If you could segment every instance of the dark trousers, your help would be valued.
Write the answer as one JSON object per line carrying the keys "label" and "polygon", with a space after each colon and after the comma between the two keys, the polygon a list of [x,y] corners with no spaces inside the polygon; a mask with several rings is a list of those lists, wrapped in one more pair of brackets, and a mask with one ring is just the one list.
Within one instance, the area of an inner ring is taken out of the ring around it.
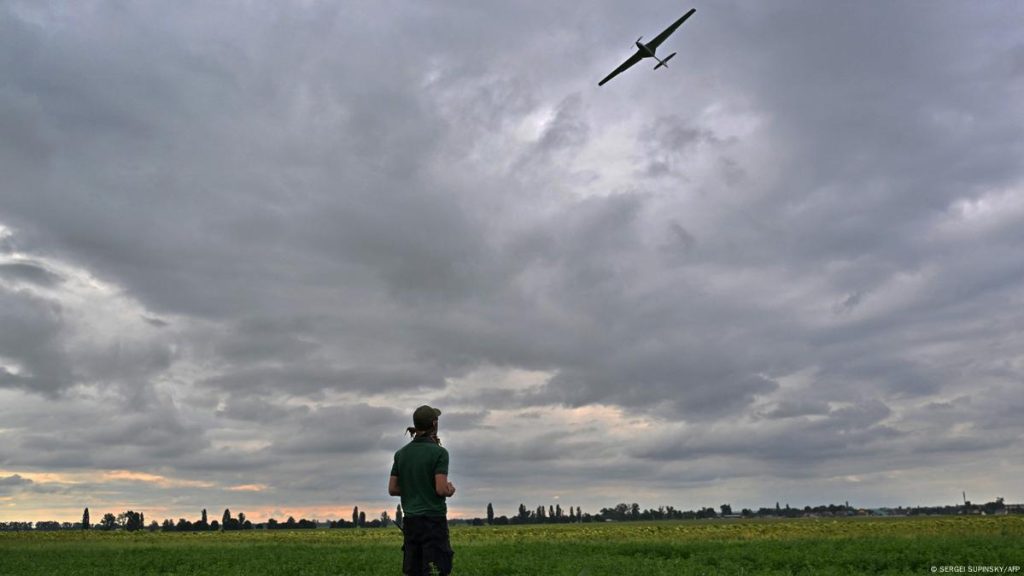
{"label": "dark trousers", "polygon": [[436,573],[442,576],[448,576],[452,569],[453,552],[450,545],[448,527],[446,517],[413,517],[405,516],[403,520],[404,539],[403,550],[404,554],[403,563],[403,573],[408,576],[428,576],[432,575],[431,564],[436,568]]}

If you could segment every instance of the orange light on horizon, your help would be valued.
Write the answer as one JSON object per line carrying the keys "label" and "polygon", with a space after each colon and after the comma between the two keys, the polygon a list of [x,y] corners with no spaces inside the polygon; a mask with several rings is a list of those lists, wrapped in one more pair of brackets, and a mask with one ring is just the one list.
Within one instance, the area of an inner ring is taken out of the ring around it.
{"label": "orange light on horizon", "polygon": [[268,486],[264,484],[243,484],[229,487],[226,489],[230,491],[253,492],[261,492],[267,490]]}
{"label": "orange light on horizon", "polygon": [[179,479],[175,479],[156,474],[126,470],[115,470],[102,473],[102,479],[110,481],[116,481],[120,480],[133,481],[148,483],[152,483],[164,488],[175,487],[188,487],[211,488],[217,485],[208,481]]}

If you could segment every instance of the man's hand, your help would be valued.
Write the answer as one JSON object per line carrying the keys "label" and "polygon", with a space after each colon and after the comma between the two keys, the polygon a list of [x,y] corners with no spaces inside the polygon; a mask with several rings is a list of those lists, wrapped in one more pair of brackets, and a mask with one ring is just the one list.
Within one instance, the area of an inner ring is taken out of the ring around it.
{"label": "man's hand", "polygon": [[456,490],[454,486],[451,482],[447,482],[447,486],[448,492],[447,496],[449,496],[449,497],[454,495]]}

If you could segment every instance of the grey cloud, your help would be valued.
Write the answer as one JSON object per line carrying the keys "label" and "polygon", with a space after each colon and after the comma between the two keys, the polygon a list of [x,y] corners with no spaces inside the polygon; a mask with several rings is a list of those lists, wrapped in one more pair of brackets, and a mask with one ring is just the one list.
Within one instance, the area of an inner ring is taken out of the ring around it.
{"label": "grey cloud", "polygon": [[206,387],[234,392],[269,393],[284,391],[293,395],[319,395],[322,391],[332,389],[353,392],[375,393],[437,388],[443,387],[443,378],[435,372],[389,368],[360,367],[349,369],[340,369],[327,366],[309,365],[285,369],[271,367],[242,369],[204,380],[200,383]]}
{"label": "grey cloud", "polygon": [[836,303],[833,307],[833,312],[837,314],[841,314],[850,312],[860,304],[863,298],[864,294],[858,291],[849,294],[840,302]]}
{"label": "grey cloud", "polygon": [[690,251],[696,243],[696,238],[681,225],[678,222],[672,221],[669,225],[670,230],[676,243],[685,251]]}
{"label": "grey cloud", "polygon": [[299,425],[291,428],[286,436],[275,439],[271,451],[278,454],[355,454],[378,448],[386,432],[390,430],[405,430],[399,422],[405,422],[404,415],[397,410],[366,405],[355,405],[340,407],[323,408],[313,412],[303,419]]}
{"label": "grey cloud", "polygon": [[32,480],[24,478],[17,474],[12,475],[0,478],[0,487],[24,486],[27,485],[32,484]]}
{"label": "grey cloud", "polygon": [[21,436],[19,460],[25,464],[71,468],[95,466],[116,469],[133,469],[141,465],[182,457],[205,448],[208,444],[201,431],[182,424],[172,417],[156,413],[149,413],[120,418],[112,417],[91,426],[84,425],[75,436],[68,436],[59,429],[52,431],[26,431]]}
{"label": "grey cloud", "polygon": [[275,472],[286,462],[285,455],[271,453],[267,450],[246,451],[224,448],[214,448],[193,453],[185,454],[175,459],[175,468],[186,474],[194,475],[213,474],[223,474],[247,477],[262,474],[273,477]]}
{"label": "grey cloud", "polygon": [[803,416],[820,415],[826,414],[830,411],[827,403],[822,401],[787,400],[778,403],[770,410],[764,413],[764,417],[771,419],[791,418]]}
{"label": "grey cloud", "polygon": [[780,420],[785,426],[759,430],[753,434],[741,427],[735,430],[719,427],[693,435],[670,435],[652,440],[631,452],[638,458],[671,461],[713,456],[738,456],[754,459],[777,474],[796,463],[812,468],[834,461],[853,458],[862,459],[885,454],[893,442],[906,437],[905,433],[878,421],[890,412],[885,405],[875,401],[830,412],[825,419],[813,421],[798,419]]}
{"label": "grey cloud", "polygon": [[[375,498],[386,461],[423,392],[453,407],[442,426],[455,463],[484,490],[521,486],[525,469],[554,485],[633,483],[673,496],[673,477],[688,487],[719,478],[723,487],[748,477],[818,482],[839,471],[898,468],[901,463],[941,471],[973,446],[982,461],[1020,437],[1019,292],[1023,235],[1013,193],[1022,183],[1018,8],[970,8],[941,1],[926,12],[906,6],[719,3],[703,10],[670,40],[679,55],[667,71],[635,68],[605,91],[592,85],[622,58],[624,42],[655,28],[677,8],[450,5],[409,10],[385,3],[357,12],[337,5],[118,5],[100,2],[87,10],[25,3],[0,7],[0,167],[5,179],[0,250],[39,267],[0,267],[0,366],[5,468],[158,467],[218,482],[243,478],[281,487],[273,496],[239,495],[246,502],[338,499],[330,484]],[[596,405],[704,430],[690,437],[629,437],[616,446],[541,417],[512,439],[508,463],[495,462],[485,441],[490,417],[508,409]],[[113,346],[115,324],[81,325],[89,300],[47,274],[65,266],[97,280],[140,324]],[[536,389],[449,389],[448,382],[483,366],[555,375]],[[945,436],[935,405],[960,396],[973,402],[940,409],[964,431]],[[789,378],[802,373],[813,383],[793,391]],[[539,472],[528,465],[539,455],[549,467]],[[206,493],[182,493],[190,507]],[[701,471],[679,469],[699,459]]]}
{"label": "grey cloud", "polygon": [[0,332],[0,356],[13,360],[22,365],[23,371],[15,375],[5,368],[0,377],[0,385],[25,389],[53,396],[73,383],[72,370],[64,350],[62,335],[65,325],[60,302],[39,297],[24,291],[13,291],[0,286],[0,323],[5,327]]}
{"label": "grey cloud", "polygon": [[667,238],[664,244],[660,248],[666,259],[669,265],[678,266],[686,264],[691,254],[695,249],[698,243],[697,238],[679,222],[673,219],[667,223]]}
{"label": "grey cloud", "polygon": [[267,401],[261,398],[244,395],[229,394],[222,409],[217,410],[217,415],[236,420],[265,423],[303,416],[310,411],[306,406],[288,407]]}
{"label": "grey cloud", "polygon": [[657,118],[642,130],[638,136],[638,143],[645,150],[646,167],[641,173],[648,177],[657,177],[669,175],[675,171],[676,165],[698,146],[720,147],[728,143],[715,135],[711,130],[693,125],[685,118],[673,114]]}
{"label": "grey cloud", "polygon": [[937,437],[921,441],[916,448],[917,453],[930,454],[938,453],[949,454],[975,454],[989,450],[1009,448],[1019,442],[1021,435],[984,435],[965,437]]}
{"label": "grey cloud", "polygon": [[170,326],[170,322],[162,319],[158,318],[143,316],[143,320],[152,326],[159,328]]}
{"label": "grey cloud", "polygon": [[479,429],[483,420],[487,417],[490,412],[489,410],[469,411],[444,411],[442,418],[439,424],[444,430],[470,430]]}
{"label": "grey cloud", "polygon": [[14,281],[25,282],[36,285],[46,287],[52,286],[61,282],[62,280],[61,276],[40,265],[28,262],[15,262],[0,264],[0,278],[6,278]]}
{"label": "grey cloud", "polygon": [[34,483],[31,479],[24,478],[17,474],[16,474],[4,477],[0,477],[0,495],[4,495],[13,494],[21,490],[27,489],[32,490]]}
{"label": "grey cloud", "polygon": [[587,138],[589,131],[582,109],[583,101],[581,95],[577,93],[566,97],[556,107],[554,116],[546,126],[537,144],[538,150],[548,154],[567,148],[577,148],[583,145]]}

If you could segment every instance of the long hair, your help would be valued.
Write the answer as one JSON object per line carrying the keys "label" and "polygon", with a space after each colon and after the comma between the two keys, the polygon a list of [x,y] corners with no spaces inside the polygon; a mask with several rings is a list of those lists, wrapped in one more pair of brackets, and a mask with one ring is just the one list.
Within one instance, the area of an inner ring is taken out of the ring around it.
{"label": "long hair", "polygon": [[428,430],[420,430],[412,426],[409,426],[406,431],[410,434],[411,437],[426,436],[432,439],[437,445],[441,446],[441,441],[437,434],[437,429],[438,428],[434,427]]}

